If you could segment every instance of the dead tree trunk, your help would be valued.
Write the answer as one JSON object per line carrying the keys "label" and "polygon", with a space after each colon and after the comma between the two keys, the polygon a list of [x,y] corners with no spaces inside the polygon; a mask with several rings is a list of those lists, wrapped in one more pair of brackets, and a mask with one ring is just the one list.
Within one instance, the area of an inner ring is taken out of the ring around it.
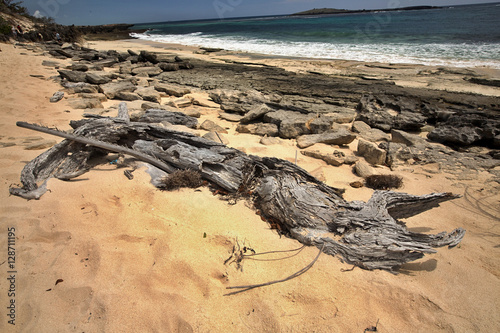
{"label": "dead tree trunk", "polygon": [[458,245],[466,231],[460,228],[448,233],[430,235],[410,232],[402,222],[396,219],[412,216],[436,206],[440,203],[458,197],[449,193],[436,193],[420,196],[388,191],[376,191],[368,202],[348,202],[343,199],[341,190],[328,186],[314,178],[301,168],[287,161],[273,158],[251,156],[222,144],[203,139],[190,134],[171,130],[151,124],[130,122],[124,117],[116,118],[88,119],[71,123],[75,130],[73,134],[63,133],[38,126],[20,122],[19,126],[65,137],[66,139],[27,164],[21,174],[22,188],[11,188],[11,193],[28,199],[39,198],[43,191],[39,189],[49,178],[63,175],[80,174],[89,168],[88,161],[90,157],[105,150],[128,154],[153,165],[169,173],[178,169],[190,169],[199,171],[204,179],[228,192],[251,200],[264,217],[280,226],[290,236],[305,244],[317,246],[327,254],[338,255],[346,262],[367,269],[380,269],[391,270],[400,265],[423,257],[425,253],[434,253],[436,247]]}

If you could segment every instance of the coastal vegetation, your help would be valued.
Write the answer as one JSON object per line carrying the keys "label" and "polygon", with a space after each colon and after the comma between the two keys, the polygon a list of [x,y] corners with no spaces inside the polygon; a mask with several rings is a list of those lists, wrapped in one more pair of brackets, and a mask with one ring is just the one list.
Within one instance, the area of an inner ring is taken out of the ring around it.
{"label": "coastal vegetation", "polygon": [[362,13],[366,13],[384,11],[394,11],[415,10],[434,9],[438,9],[443,7],[435,6],[412,6],[408,7],[394,8],[382,9],[378,9],[368,10],[364,9],[356,10],[338,9],[332,8],[321,8],[317,9],[317,8],[292,14],[292,16],[309,15],[328,15],[345,14]]}
{"label": "coastal vegetation", "polygon": [[[53,40],[58,32],[61,37],[61,41],[66,42],[80,42],[83,36],[91,38],[96,35],[103,36],[108,39],[120,39],[127,38],[131,24],[118,24],[91,26],[66,26],[55,23],[54,19],[50,17],[35,17],[30,15],[26,7],[22,6],[22,1],[16,2],[9,0],[0,0],[0,41],[8,42],[10,38],[14,37],[21,41],[39,42],[44,41]],[[17,28],[15,37],[12,31],[12,27]]]}

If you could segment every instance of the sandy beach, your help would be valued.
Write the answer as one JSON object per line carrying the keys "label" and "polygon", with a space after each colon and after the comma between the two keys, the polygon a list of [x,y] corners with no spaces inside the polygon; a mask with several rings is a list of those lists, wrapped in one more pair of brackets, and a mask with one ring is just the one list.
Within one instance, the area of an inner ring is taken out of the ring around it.
{"label": "sandy beach", "polygon": [[[25,164],[62,139],[16,127],[17,120],[70,130],[69,121],[82,119],[85,110],[71,108],[67,96],[58,103],[50,103],[49,98],[63,87],[51,78],[58,75],[54,67],[42,66],[43,61],[56,61],[63,67],[71,64],[70,60],[55,59],[39,50],[31,50],[10,44],[0,44],[0,116],[1,214],[0,305],[3,310],[0,328],[2,332],[359,332],[376,326],[376,332],[495,332],[500,330],[500,246],[499,185],[488,172],[451,174],[429,165],[406,165],[394,171],[404,179],[403,192],[419,195],[436,192],[451,192],[463,196],[405,221],[411,231],[436,233],[461,227],[468,231],[460,245],[452,249],[442,248],[418,261],[403,265],[398,274],[377,270],[365,270],[342,263],[338,258],[323,254],[308,272],[293,280],[226,297],[228,286],[255,284],[285,278],[309,264],[319,252],[316,247],[306,247],[294,257],[281,253],[265,256],[274,261],[242,260],[240,269],[235,263],[225,263],[236,246],[251,248],[257,252],[294,250],[302,246],[298,241],[279,235],[244,200],[232,205],[216,196],[207,188],[161,191],[153,186],[144,166],[134,172],[134,180],[126,179],[122,169],[111,163],[118,155],[109,154],[107,161],[72,181],[49,180],[47,193],[38,200],[26,200],[9,194],[9,186],[19,183],[19,176]],[[357,76],[392,82],[397,86],[468,93],[500,98],[500,88],[474,84],[462,79],[464,71],[473,71],[488,78],[500,78],[500,71],[486,68],[452,69],[445,73],[435,68],[418,65],[366,64],[355,62],[270,57],[232,53],[199,54],[196,48],[128,40],[87,42],[84,46],[99,50],[171,52],[185,58],[195,58],[224,64],[229,61],[264,64],[299,73],[315,72],[346,77]],[[228,145],[253,155],[278,157],[294,162],[328,185],[345,189],[344,199],[367,201],[373,193],[372,188],[351,188],[350,183],[361,180],[348,165],[333,167],[320,160],[297,153],[296,141],[283,139],[276,145],[264,146],[257,135],[237,133],[235,124],[219,118],[220,107],[197,107],[201,115],[198,121],[211,120],[227,130]],[[348,155],[355,155],[356,140],[345,147],[334,147]],[[15,299],[15,325],[9,324],[10,303]],[[8,244],[15,248],[15,263],[10,267]],[[103,101],[104,108],[117,107],[119,100]],[[330,151],[332,146],[316,143],[317,150]],[[116,116],[116,109],[112,109],[105,116]],[[9,229],[16,242],[9,241]],[[15,295],[9,296],[9,287],[14,289]],[[388,167],[380,167],[381,171],[390,172]],[[207,131],[196,130],[201,136]]]}

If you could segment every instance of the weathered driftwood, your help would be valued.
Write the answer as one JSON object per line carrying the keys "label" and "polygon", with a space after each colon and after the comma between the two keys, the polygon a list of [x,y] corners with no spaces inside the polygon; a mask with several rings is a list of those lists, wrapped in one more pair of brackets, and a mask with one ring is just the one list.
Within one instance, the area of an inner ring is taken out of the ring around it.
{"label": "weathered driftwood", "polygon": [[169,173],[177,169],[189,169],[198,170],[204,179],[232,194],[251,199],[262,215],[289,235],[304,244],[314,245],[331,255],[340,255],[344,261],[366,269],[383,269],[390,270],[400,265],[423,257],[425,253],[434,253],[436,247],[458,245],[466,231],[460,228],[448,233],[430,235],[410,232],[399,219],[409,217],[434,207],[458,196],[448,193],[436,193],[420,196],[388,191],[376,191],[368,202],[353,201],[349,202],[343,199],[341,190],[328,186],[314,178],[301,168],[285,160],[247,155],[239,150],[189,134],[146,123],[130,122],[121,109],[120,117],[114,118],[88,119],[72,123],[74,133],[70,134],[20,122],[19,126],[65,137],[66,139],[27,164],[21,174],[22,188],[12,188],[10,193],[31,199],[41,195],[38,186],[44,186],[47,179],[59,175],[77,174],[89,168],[89,158],[98,153],[103,154],[102,149],[132,155]]}

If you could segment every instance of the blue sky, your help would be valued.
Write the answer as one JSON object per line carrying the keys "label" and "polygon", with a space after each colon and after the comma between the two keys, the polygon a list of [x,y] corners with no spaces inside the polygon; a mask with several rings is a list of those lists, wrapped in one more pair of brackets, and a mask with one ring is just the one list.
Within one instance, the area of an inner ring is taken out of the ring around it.
{"label": "blue sky", "polygon": [[422,5],[433,5],[440,6],[494,2],[499,0],[426,0],[373,0],[369,1],[353,0],[338,0],[334,1],[320,0],[194,0],[188,1],[178,0],[174,1],[170,0],[27,0],[22,2],[31,14],[35,13],[54,18],[58,23],[68,25],[89,25],[119,23],[139,23],[217,18],[290,14],[296,12],[316,8],[365,9],[378,9]]}

